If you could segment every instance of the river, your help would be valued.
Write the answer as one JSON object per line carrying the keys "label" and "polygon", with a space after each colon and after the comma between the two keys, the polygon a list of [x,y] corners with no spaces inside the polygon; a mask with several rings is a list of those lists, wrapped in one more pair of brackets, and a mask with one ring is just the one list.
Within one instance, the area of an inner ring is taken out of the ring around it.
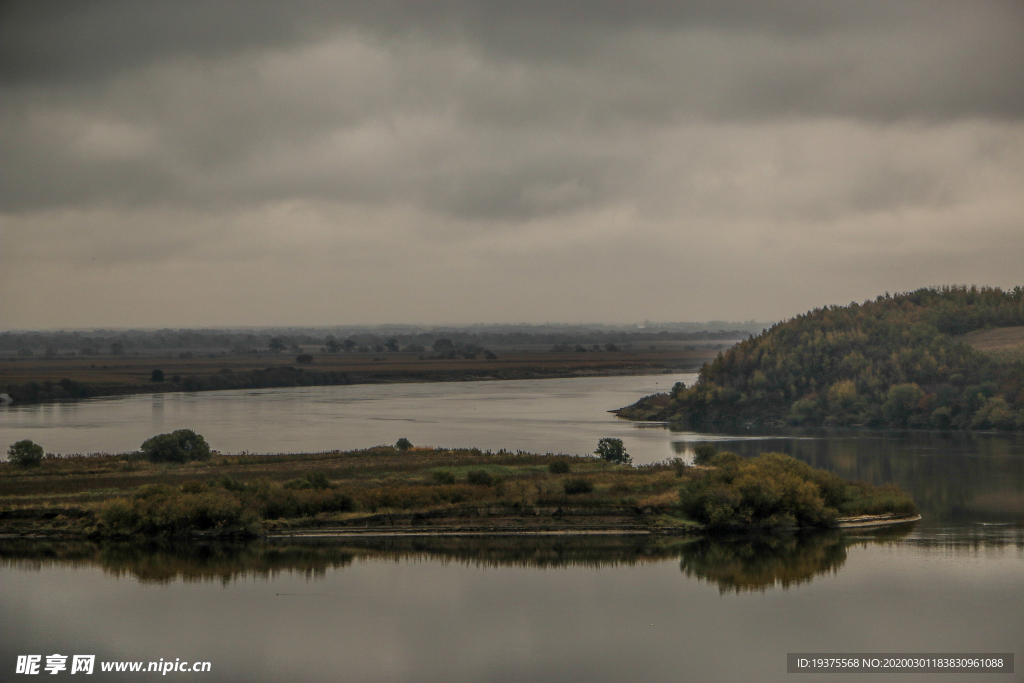
{"label": "river", "polygon": [[[181,427],[196,429],[222,452],[320,451],[392,443],[402,435],[419,444],[587,454],[601,437],[620,437],[639,464],[692,455],[692,445],[708,441],[746,455],[780,450],[848,477],[898,484],[914,494],[924,520],[886,530],[738,539],[668,541],[642,538],[418,539],[321,542],[268,541],[246,544],[134,544],[0,540],[0,680],[13,679],[17,655],[96,654],[96,674],[87,680],[145,680],[157,674],[102,673],[100,663],[115,661],[210,661],[208,674],[170,672],[169,680],[256,681],[784,681],[787,652],[1016,653],[1016,673],[981,676],[986,680],[1024,681],[1024,444],[1020,436],[991,434],[857,433],[698,434],[624,422],[606,412],[692,375],[443,384],[355,386],[148,396],[0,409],[0,444],[29,437],[55,453],[134,450],[147,436]],[[863,674],[805,674],[796,680],[857,681]],[[973,680],[969,674],[914,674],[914,681]],[[904,680],[906,675],[874,674],[871,681]]]}

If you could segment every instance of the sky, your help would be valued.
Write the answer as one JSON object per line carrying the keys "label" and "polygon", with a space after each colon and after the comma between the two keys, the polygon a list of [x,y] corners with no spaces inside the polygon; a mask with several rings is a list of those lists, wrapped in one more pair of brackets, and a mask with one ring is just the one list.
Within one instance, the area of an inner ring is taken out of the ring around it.
{"label": "sky", "polygon": [[782,320],[812,308],[943,284],[1024,286],[1024,3],[1017,1],[710,2],[577,0],[375,0],[371,2],[26,1],[0,3],[0,329],[301,325]]}

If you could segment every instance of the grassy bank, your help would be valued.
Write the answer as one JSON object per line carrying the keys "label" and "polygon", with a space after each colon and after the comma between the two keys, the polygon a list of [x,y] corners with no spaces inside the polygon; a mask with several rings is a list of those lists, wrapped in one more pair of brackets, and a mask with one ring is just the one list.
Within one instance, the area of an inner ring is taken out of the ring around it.
{"label": "grassy bank", "polygon": [[125,537],[197,534],[229,536],[383,529],[431,532],[620,531],[732,530],[833,526],[840,516],[889,512],[916,513],[913,503],[896,489],[849,483],[776,453],[744,461],[733,454],[720,454],[710,467],[688,467],[680,460],[648,466],[615,465],[594,457],[480,451],[475,449],[398,448],[382,446],[358,451],[267,456],[214,454],[209,460],[184,463],[151,463],[137,453],[89,457],[49,458],[34,468],[0,464],[0,533]]}

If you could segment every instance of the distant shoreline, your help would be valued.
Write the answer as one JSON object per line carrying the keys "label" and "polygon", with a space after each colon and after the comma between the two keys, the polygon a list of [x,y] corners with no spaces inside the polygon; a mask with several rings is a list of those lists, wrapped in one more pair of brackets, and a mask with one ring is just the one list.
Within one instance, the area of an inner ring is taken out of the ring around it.
{"label": "distant shoreline", "polygon": [[[708,350],[669,350],[657,352],[520,353],[494,360],[476,359],[423,359],[408,356],[388,357],[321,357],[316,363],[299,366],[275,358],[221,357],[189,360],[137,357],[108,361],[117,364],[96,366],[85,362],[42,362],[22,368],[16,363],[0,363],[0,391],[13,399],[4,405],[23,405],[62,402],[93,398],[166,393],[345,385],[542,379],[669,374],[681,372],[696,372],[713,354]],[[151,381],[153,371],[161,372],[162,381]]]}

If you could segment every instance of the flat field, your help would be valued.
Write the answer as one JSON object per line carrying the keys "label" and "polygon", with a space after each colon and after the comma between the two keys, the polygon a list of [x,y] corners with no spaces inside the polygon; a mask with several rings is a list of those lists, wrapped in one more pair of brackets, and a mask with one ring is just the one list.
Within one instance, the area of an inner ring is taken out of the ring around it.
{"label": "flat field", "polygon": [[[591,457],[470,450],[410,447],[382,446],[357,451],[264,456],[211,454],[207,459],[185,463],[150,462],[141,452],[74,458],[45,458],[37,467],[0,463],[0,537],[89,535],[131,537],[165,535],[357,534],[383,530],[391,533],[658,532],[685,533],[699,527],[745,530],[835,525],[839,515],[880,515],[904,519],[917,513],[912,501],[897,489],[847,481],[777,453],[744,460],[732,453],[716,454],[709,465],[692,468],[680,459],[637,467]],[[803,493],[779,495],[795,486]]]}
{"label": "flat field", "polygon": [[977,350],[1001,355],[1018,356],[1024,357],[1024,326],[1014,326],[975,331],[959,337]]}
{"label": "flat field", "polygon": [[[293,367],[315,372],[344,374],[346,383],[453,381],[472,379],[514,379],[600,375],[650,374],[697,369],[733,341],[702,346],[668,341],[650,348],[612,352],[601,350],[554,352],[548,350],[496,349],[497,359],[459,357],[448,359],[413,353],[322,353],[313,349],[302,349],[299,353],[312,355],[312,362],[300,363],[296,353],[227,354],[219,353],[72,356],[68,355],[0,358],[0,392],[9,385],[50,382],[56,383],[64,379],[100,389],[104,395],[176,390],[174,385],[188,377],[203,378],[220,375],[234,375],[273,368]],[[164,383],[153,383],[153,370],[164,372]]]}

